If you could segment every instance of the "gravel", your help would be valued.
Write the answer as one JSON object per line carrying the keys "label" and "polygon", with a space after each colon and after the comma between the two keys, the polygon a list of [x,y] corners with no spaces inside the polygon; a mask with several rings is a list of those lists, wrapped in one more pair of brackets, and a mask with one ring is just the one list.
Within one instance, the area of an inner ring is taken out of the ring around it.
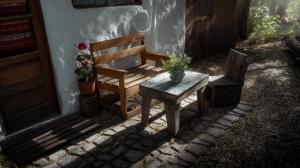
{"label": "gravel", "polygon": [[[283,44],[278,42],[268,44],[239,49],[248,54],[250,63],[247,74],[242,95],[242,100],[256,105],[253,112],[234,125],[230,130],[226,132],[225,136],[217,141],[216,146],[198,160],[198,163],[193,167],[200,167],[204,168],[213,167],[224,167],[228,168],[243,167],[290,167],[300,167],[300,114],[294,110],[299,102],[300,83],[299,76],[299,69],[294,68],[292,59]],[[193,67],[209,74],[214,75],[224,72],[225,57],[221,55],[214,58],[211,58]],[[217,72],[210,73],[212,68]]]}

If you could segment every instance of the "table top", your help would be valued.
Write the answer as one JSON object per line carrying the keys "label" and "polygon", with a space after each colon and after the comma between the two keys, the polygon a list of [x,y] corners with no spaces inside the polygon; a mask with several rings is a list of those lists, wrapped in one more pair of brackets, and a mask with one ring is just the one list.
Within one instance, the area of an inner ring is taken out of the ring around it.
{"label": "table top", "polygon": [[142,89],[146,88],[150,91],[168,94],[168,95],[176,97],[178,97],[188,91],[192,88],[199,85],[206,85],[208,81],[209,76],[206,74],[204,74],[196,72],[189,71],[185,71],[185,75],[182,81],[183,82],[178,83],[178,84],[171,82],[170,78],[170,74],[167,72],[160,74],[153,78],[140,84],[140,88]]}

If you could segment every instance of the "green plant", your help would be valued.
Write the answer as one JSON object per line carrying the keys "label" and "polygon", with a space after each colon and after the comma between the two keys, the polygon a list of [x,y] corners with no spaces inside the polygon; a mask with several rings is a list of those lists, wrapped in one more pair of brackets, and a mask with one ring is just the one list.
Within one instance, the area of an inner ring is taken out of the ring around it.
{"label": "green plant", "polygon": [[258,7],[252,7],[250,10],[250,14],[248,26],[249,40],[250,43],[261,43],[268,42],[275,39],[279,38],[281,34],[279,30],[280,22],[279,16],[275,15],[270,15],[269,8],[266,6],[260,6]]}
{"label": "green plant", "polygon": [[162,62],[162,67],[167,71],[180,71],[185,70],[189,67],[188,66],[191,62],[191,58],[186,55],[187,54],[182,54],[178,55],[172,54],[171,56],[170,54],[170,59],[163,61]]}
{"label": "green plant", "polygon": [[78,67],[75,71],[75,73],[79,76],[83,78],[79,79],[85,82],[86,82],[94,80],[93,66],[93,62],[92,57],[90,54],[89,50],[87,46],[87,44],[83,43],[79,43],[78,47],[77,45],[78,53],[78,54],[76,58],[76,62]]}

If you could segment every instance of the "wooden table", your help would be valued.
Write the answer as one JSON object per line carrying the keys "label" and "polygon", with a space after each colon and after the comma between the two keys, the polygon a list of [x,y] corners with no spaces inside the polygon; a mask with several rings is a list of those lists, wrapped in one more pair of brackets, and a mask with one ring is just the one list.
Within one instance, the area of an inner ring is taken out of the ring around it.
{"label": "wooden table", "polygon": [[192,94],[197,91],[198,105],[198,109],[200,113],[202,111],[202,107],[200,107],[200,102],[201,97],[202,89],[207,85],[209,76],[206,74],[197,73],[197,72],[186,71],[185,76],[182,82],[178,84],[173,84],[170,80],[168,71],[159,75],[150,80],[144,82],[140,84],[140,94],[142,97],[142,124],[147,127],[148,123],[151,104],[151,100],[155,99],[163,102],[165,107],[167,122],[168,126],[167,131],[172,135],[176,135],[179,129],[180,109],[180,102],[188,96]]}

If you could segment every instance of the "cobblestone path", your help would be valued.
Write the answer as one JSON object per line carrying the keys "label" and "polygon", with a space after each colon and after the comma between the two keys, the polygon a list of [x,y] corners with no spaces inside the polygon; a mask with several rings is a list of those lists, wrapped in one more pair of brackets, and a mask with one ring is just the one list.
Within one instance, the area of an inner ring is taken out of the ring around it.
{"label": "cobblestone path", "polygon": [[241,103],[235,108],[213,109],[201,114],[197,114],[196,93],[186,99],[181,103],[181,112],[180,131],[176,137],[170,137],[166,131],[166,116],[162,113],[164,105],[160,104],[151,109],[151,116],[153,121],[148,127],[143,128],[140,123],[141,116],[139,115],[127,121],[123,121],[114,114],[107,113],[103,112],[100,116],[95,119],[100,123],[102,128],[78,140],[72,142],[63,148],[53,153],[43,157],[33,162],[26,167],[31,168],[38,167],[53,168],[68,167],[73,168],[118,167],[187,167],[196,162],[198,157],[209,149],[209,147],[213,146],[216,139],[224,135],[226,130],[230,128],[232,124],[251,111],[251,106],[245,103]]}

